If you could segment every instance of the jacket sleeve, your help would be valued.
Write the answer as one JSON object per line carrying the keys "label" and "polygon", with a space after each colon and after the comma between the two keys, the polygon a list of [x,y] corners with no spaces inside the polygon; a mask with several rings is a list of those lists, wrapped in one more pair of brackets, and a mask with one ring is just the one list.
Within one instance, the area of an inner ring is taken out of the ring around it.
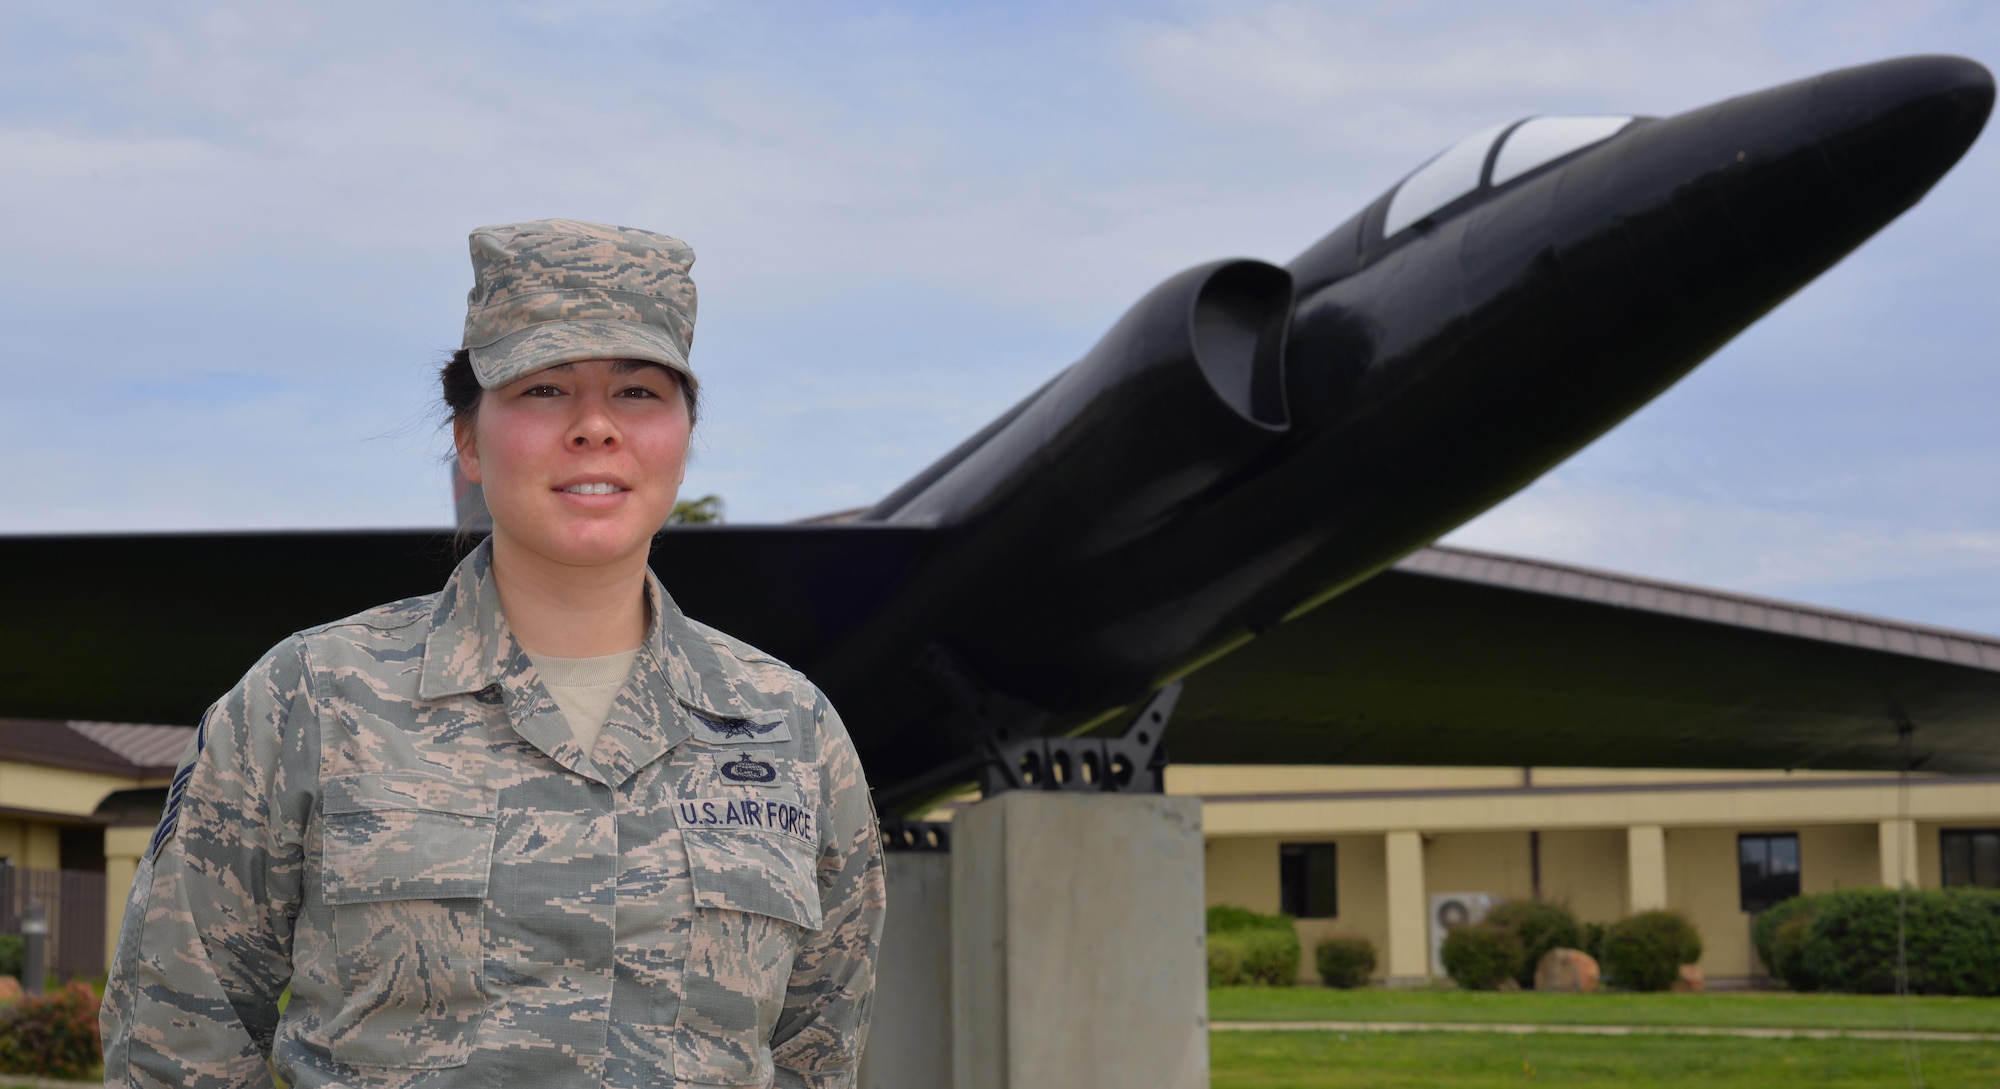
{"label": "jacket sleeve", "polygon": [[854,748],[837,714],[821,694],[815,723],[823,740],[821,846],[818,873],[825,925],[808,936],[793,964],[785,1004],[772,1034],[774,1088],[844,1089],[855,1084],[873,998],[876,955],[885,913],[886,898],[881,841],[871,797]]}
{"label": "jacket sleeve", "polygon": [[310,703],[301,642],[295,639],[276,648],[206,715],[172,782],[162,821],[137,869],[101,1011],[106,1086],[271,1086],[268,1058],[278,1019],[277,1000],[291,977],[292,931],[300,898],[304,835],[317,787],[317,729]]}

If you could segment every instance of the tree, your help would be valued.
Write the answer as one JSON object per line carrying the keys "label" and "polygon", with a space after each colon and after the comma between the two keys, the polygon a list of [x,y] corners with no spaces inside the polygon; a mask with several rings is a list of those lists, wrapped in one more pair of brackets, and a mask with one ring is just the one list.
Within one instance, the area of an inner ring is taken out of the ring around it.
{"label": "tree", "polygon": [[724,501],[719,495],[709,494],[696,499],[681,500],[676,503],[667,521],[668,525],[716,524],[724,522]]}

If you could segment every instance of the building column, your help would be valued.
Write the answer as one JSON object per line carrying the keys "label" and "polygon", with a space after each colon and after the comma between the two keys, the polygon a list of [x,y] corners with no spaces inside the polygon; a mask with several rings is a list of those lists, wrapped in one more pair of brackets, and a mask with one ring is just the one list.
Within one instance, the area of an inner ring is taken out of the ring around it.
{"label": "building column", "polygon": [[1664,909],[1668,906],[1666,865],[1663,827],[1658,825],[1637,825],[1627,828],[1628,898],[1629,911],[1633,913]]}
{"label": "building column", "polygon": [[952,1063],[954,1089],[1022,1089],[1086,1085],[1108,1089],[1208,1089],[1203,837],[1198,798],[1012,790],[963,809],[953,820],[950,877]]}
{"label": "building column", "polygon": [[1915,820],[1891,819],[1878,822],[1878,854],[1881,882],[1884,887],[1894,889],[1904,886],[1919,887],[1921,883],[1918,866],[1917,830]]}
{"label": "building column", "polygon": [[104,830],[104,852],[106,860],[105,966],[107,973],[113,968],[120,928],[139,862],[150,842],[154,830],[146,827],[109,827]]}
{"label": "building column", "polygon": [[1430,972],[1428,933],[1429,917],[1421,835],[1418,831],[1391,831],[1385,837],[1388,948],[1386,982],[1390,985],[1421,985],[1428,980]]}

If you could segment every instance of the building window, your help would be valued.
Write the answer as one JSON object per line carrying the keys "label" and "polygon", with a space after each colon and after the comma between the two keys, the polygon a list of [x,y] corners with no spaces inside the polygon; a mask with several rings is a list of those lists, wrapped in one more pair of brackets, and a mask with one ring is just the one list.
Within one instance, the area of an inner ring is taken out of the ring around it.
{"label": "building window", "polygon": [[1739,836],[1740,893],[1742,910],[1751,913],[1761,912],[1800,893],[1800,868],[1798,838],[1795,833],[1745,834]]}
{"label": "building window", "polygon": [[1945,887],[2000,888],[2000,829],[1947,829],[1940,832],[1942,883]]}
{"label": "building window", "polygon": [[1285,844],[1280,847],[1281,910],[1298,918],[1332,917],[1337,915],[1336,845],[1331,843]]}

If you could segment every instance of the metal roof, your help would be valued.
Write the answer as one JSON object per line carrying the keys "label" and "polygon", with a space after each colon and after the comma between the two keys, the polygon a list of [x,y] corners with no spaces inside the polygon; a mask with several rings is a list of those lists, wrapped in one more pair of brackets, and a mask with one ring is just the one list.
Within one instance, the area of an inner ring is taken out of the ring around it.
{"label": "metal roof", "polygon": [[179,763],[193,733],[193,727],[185,726],[72,721],[66,724],[74,731],[94,741],[139,767],[147,769],[154,774],[169,774]]}
{"label": "metal roof", "polygon": [[195,729],[189,726],[127,724],[19,719],[0,719],[0,759],[133,778],[159,778],[172,774]]}
{"label": "metal roof", "polygon": [[1905,655],[2000,672],[2000,638],[1591,569],[1578,566],[1433,544],[1396,563],[1395,568],[1433,576],[1514,589]]}

